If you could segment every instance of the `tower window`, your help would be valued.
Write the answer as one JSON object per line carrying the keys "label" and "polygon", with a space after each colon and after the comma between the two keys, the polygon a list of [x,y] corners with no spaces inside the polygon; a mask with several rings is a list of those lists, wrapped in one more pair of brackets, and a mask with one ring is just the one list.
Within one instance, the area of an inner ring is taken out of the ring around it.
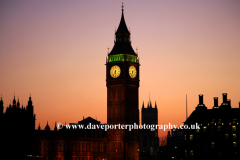
{"label": "tower window", "polygon": [[225,134],[225,138],[228,139],[229,137],[229,135],[227,134]]}
{"label": "tower window", "polygon": [[235,132],[236,130],[236,126],[232,126],[232,131]]}
{"label": "tower window", "polygon": [[190,150],[190,157],[193,157],[194,153],[193,154],[193,150]]}
{"label": "tower window", "polygon": [[233,142],[233,147],[237,147],[237,142]]}
{"label": "tower window", "polygon": [[218,132],[222,131],[221,130],[221,126],[218,126],[217,131]]}
{"label": "tower window", "polygon": [[211,146],[213,149],[214,145],[214,142],[211,142]]}
{"label": "tower window", "polygon": [[185,156],[187,159],[187,150],[185,150]]}
{"label": "tower window", "polygon": [[204,126],[203,128],[203,132],[207,132],[207,126]]}
{"label": "tower window", "polygon": [[193,135],[190,135],[189,140],[193,140]]}
{"label": "tower window", "polygon": [[236,139],[236,134],[233,134],[233,139]]}

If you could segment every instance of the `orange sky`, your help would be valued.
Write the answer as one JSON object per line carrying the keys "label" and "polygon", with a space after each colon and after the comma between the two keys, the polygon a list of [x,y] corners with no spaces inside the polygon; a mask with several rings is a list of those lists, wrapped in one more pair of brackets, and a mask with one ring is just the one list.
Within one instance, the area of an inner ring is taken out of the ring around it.
{"label": "orange sky", "polygon": [[[12,100],[14,95],[19,96],[21,105],[27,106],[28,97],[31,92],[36,118],[36,126],[40,124],[43,129],[48,121],[52,129],[55,122],[69,123],[78,121],[85,117],[90,116],[99,120],[103,123],[107,123],[107,105],[106,70],[105,66],[108,46],[111,50],[114,44],[114,30],[118,27],[121,16],[121,1],[50,1],[8,1],[2,0],[0,4],[0,92],[3,98],[5,110]],[[202,0],[198,1],[185,1],[181,0],[171,1],[140,1],[124,1],[124,11],[126,23],[130,29],[132,45],[134,49],[138,48],[140,63],[139,109],[143,102],[147,103],[150,93],[152,102],[156,101],[158,106],[159,124],[171,123],[180,125],[185,119],[186,94],[188,94],[188,106],[189,114],[194,110],[198,103],[198,94],[204,94],[204,103],[210,109],[213,105],[213,97],[219,97],[219,105],[222,101],[222,93],[228,93],[228,98],[232,100],[232,107],[236,108],[240,99],[240,71],[240,2],[236,0],[225,1],[221,0],[215,1]],[[160,131],[160,137],[168,133]]]}

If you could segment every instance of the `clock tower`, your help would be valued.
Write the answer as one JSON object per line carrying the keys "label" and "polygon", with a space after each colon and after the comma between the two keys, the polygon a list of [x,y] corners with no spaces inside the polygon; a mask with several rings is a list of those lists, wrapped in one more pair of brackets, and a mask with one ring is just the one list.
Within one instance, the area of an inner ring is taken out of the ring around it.
{"label": "clock tower", "polygon": [[[107,96],[107,121],[108,125],[130,125],[135,126],[139,124],[138,94],[139,84],[139,61],[138,56],[133,49],[131,45],[130,34],[125,22],[123,10],[123,5],[122,8],[122,14],[119,26],[115,34],[115,43],[111,51],[108,55],[106,62],[106,74]],[[139,160],[139,154],[138,129],[133,129],[129,130],[129,127],[124,129],[118,127],[115,129],[108,129],[108,138],[109,142],[108,151],[109,158],[107,159],[114,160]]]}

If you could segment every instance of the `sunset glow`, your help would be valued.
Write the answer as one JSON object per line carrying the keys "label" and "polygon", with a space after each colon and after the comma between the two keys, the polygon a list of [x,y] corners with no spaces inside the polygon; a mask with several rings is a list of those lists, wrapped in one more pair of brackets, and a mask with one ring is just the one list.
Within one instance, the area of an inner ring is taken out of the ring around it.
{"label": "sunset glow", "polygon": [[[19,96],[20,106],[26,106],[31,93],[36,119],[36,128],[40,125],[42,130],[48,123],[53,130],[55,122],[70,123],[75,123],[89,116],[103,123],[107,123],[107,108],[106,63],[108,53],[114,45],[114,33],[120,22],[122,1],[46,1],[10,1],[2,0],[0,5],[0,91],[4,104],[4,112],[12,101],[15,94],[17,100]],[[198,103],[198,94],[204,94],[203,102],[209,109],[213,107],[214,97],[219,97],[219,104],[222,104],[222,93],[227,93],[233,108],[237,108],[240,100],[240,62],[240,1],[236,0],[225,1],[221,0],[215,1],[203,0],[199,1],[181,0],[170,1],[166,0],[156,1],[128,1],[124,2],[124,14],[126,23],[131,33],[131,44],[138,56],[140,64],[139,111],[144,101],[145,108],[150,97],[152,104],[156,102],[158,109],[158,124],[174,124],[179,125],[186,120],[186,93],[187,97],[188,115],[194,110]],[[168,132],[159,130],[159,136],[166,136]],[[131,61],[138,61],[136,57],[128,55]],[[111,58],[112,62],[118,60],[115,56]]]}

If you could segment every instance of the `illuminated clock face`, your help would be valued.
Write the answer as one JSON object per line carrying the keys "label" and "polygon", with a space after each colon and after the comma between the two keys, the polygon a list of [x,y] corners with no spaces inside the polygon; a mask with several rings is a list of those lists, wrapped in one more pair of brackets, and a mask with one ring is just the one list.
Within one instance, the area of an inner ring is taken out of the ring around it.
{"label": "illuminated clock face", "polygon": [[129,74],[131,78],[135,78],[137,74],[137,71],[135,67],[134,66],[130,66],[129,69]]}
{"label": "illuminated clock face", "polygon": [[121,70],[119,66],[115,65],[111,67],[110,71],[110,75],[114,78],[120,77],[119,76],[121,72]]}

